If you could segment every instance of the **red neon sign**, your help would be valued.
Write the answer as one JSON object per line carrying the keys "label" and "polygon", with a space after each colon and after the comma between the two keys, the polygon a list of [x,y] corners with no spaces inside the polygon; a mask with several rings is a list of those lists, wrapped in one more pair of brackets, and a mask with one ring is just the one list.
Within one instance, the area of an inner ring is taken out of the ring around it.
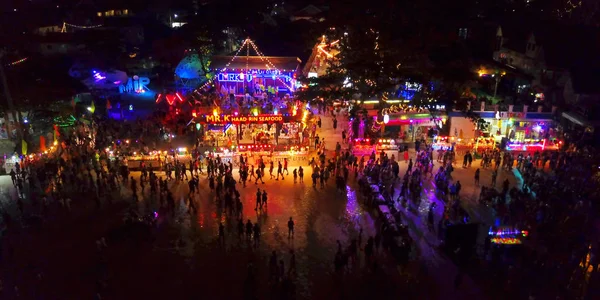
{"label": "red neon sign", "polygon": [[217,123],[221,124],[226,123],[278,123],[284,121],[284,117],[281,115],[256,115],[258,116],[250,115],[205,115],[204,118],[207,123]]}

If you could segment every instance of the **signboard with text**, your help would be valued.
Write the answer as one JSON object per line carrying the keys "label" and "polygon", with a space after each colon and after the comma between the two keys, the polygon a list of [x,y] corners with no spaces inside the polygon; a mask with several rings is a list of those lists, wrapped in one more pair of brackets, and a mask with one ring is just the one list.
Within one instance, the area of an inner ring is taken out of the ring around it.
{"label": "signboard with text", "polygon": [[217,80],[221,82],[242,82],[246,81],[249,82],[256,78],[265,78],[274,79],[278,78],[283,81],[288,83],[292,81],[294,74],[293,72],[282,72],[278,70],[255,70],[249,70],[246,72],[242,72],[238,73],[234,72],[223,72],[217,74]]}
{"label": "signboard with text", "polygon": [[499,112],[499,117],[500,119],[519,118],[526,118],[526,113],[522,112]]}
{"label": "signboard with text", "polygon": [[291,116],[269,114],[267,115],[205,115],[201,117],[201,121],[208,123],[215,124],[228,124],[232,123],[236,124],[245,123],[279,123],[290,122],[295,121],[295,118]]}

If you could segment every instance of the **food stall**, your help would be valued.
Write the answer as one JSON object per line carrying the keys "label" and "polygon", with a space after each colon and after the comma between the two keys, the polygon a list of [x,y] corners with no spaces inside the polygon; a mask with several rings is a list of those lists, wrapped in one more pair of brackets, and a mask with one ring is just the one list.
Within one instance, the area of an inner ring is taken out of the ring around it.
{"label": "food stall", "polygon": [[227,115],[219,114],[215,111],[213,114],[197,115],[193,120],[194,122],[206,125],[207,129],[204,133],[204,140],[211,145],[229,147],[244,144],[275,144],[296,145],[300,144],[302,128],[302,116],[299,114],[258,114],[257,112],[248,115],[244,115],[236,113]]}
{"label": "food stall", "polygon": [[436,136],[433,138],[432,149],[435,151],[444,150],[448,150],[452,149],[458,154],[463,154],[473,149],[473,140],[469,140],[465,139],[448,136]]}
{"label": "food stall", "polygon": [[160,151],[153,151],[147,154],[143,154],[140,152],[133,152],[132,155],[125,156],[123,160],[123,164],[127,166],[131,170],[141,170],[143,165],[144,165],[149,169],[155,170],[159,170],[162,166],[162,162],[164,162],[164,158],[167,156],[167,152],[165,150],[162,154]]}
{"label": "food stall", "polygon": [[223,146],[230,146],[235,143],[236,139],[235,132],[233,129],[233,127],[221,124],[208,124],[204,133],[204,137],[203,142],[216,147]]}
{"label": "food stall", "polygon": [[370,143],[370,139],[366,139],[358,138],[353,140],[352,151],[353,154],[358,157],[365,156],[369,156],[375,151],[375,147]]}
{"label": "food stall", "polygon": [[[146,153],[138,152],[134,152],[129,155],[124,156],[123,163],[125,165],[131,170],[140,170],[142,167],[142,162],[150,170],[160,170],[165,164],[177,161],[181,163],[188,163],[193,158],[186,147],[181,147],[168,151],[162,151],[156,150]],[[114,152],[107,149],[110,158],[114,159],[115,155]]]}
{"label": "food stall", "polygon": [[524,240],[529,234],[529,232],[525,230],[520,230],[510,227],[500,227],[496,229],[489,228],[488,235],[490,237],[490,241],[494,244],[503,245],[516,245],[523,244]]}
{"label": "food stall", "polygon": [[450,137],[446,136],[436,136],[433,138],[432,149],[435,150],[444,150],[449,149],[452,147],[452,143],[450,141]]}
{"label": "food stall", "polygon": [[378,154],[382,152],[386,153],[389,158],[393,157],[392,156],[392,155],[396,157],[397,160],[398,158],[398,154],[399,148],[397,144],[396,143],[395,139],[378,139],[376,146],[375,144],[376,153]]}
{"label": "food stall", "polygon": [[561,141],[542,139],[543,140],[525,139],[520,142],[509,142],[506,147],[506,150],[511,151],[515,151],[520,152],[518,151],[529,152],[538,152],[550,150],[553,151],[558,151],[560,146],[562,143]]}
{"label": "food stall", "polygon": [[376,150],[377,152],[382,151],[398,151],[398,146],[396,145],[396,141],[393,139],[379,139],[377,144],[376,145]]}
{"label": "food stall", "polygon": [[210,157],[220,157],[222,161],[226,163],[231,162],[235,167],[239,166],[239,162],[240,156],[244,157],[248,162],[251,165],[257,166],[261,159],[267,166],[272,160],[274,163],[281,162],[283,163],[286,158],[289,166],[297,166],[301,165],[306,166],[309,161],[309,151],[308,147],[293,146],[282,148],[286,150],[277,151],[275,145],[263,144],[241,144],[233,151],[223,147],[214,149],[214,151],[206,151],[205,154]]}
{"label": "food stall", "polygon": [[491,150],[496,148],[496,141],[494,137],[485,137],[481,136],[476,139],[475,145],[475,149],[477,153],[482,153],[487,150]]}

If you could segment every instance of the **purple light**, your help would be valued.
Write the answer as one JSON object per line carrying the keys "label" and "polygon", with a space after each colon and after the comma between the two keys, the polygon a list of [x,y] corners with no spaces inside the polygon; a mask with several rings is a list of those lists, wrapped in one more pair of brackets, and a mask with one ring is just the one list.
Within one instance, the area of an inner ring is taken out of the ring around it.
{"label": "purple light", "polygon": [[106,77],[101,75],[100,73],[94,73],[94,75],[93,75],[95,79],[96,82],[106,79]]}
{"label": "purple light", "polygon": [[413,123],[413,120],[411,118],[410,123]]}
{"label": "purple light", "polygon": [[120,81],[117,81],[113,82],[113,84],[118,85],[122,82]]}

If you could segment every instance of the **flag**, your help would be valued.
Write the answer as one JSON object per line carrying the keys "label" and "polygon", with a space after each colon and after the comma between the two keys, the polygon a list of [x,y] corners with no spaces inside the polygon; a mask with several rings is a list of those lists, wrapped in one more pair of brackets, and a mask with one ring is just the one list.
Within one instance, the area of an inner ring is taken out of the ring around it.
{"label": "flag", "polygon": [[90,110],[93,114],[95,111],[95,105],[94,101],[92,101]]}
{"label": "flag", "polygon": [[22,140],[22,154],[25,155],[27,154],[27,144],[25,140]]}
{"label": "flag", "polygon": [[107,99],[106,108],[108,110],[112,109],[112,107],[110,102],[111,101]]}
{"label": "flag", "polygon": [[59,136],[60,136],[59,127],[57,125],[53,125],[54,129],[54,141],[57,141]]}
{"label": "flag", "polygon": [[46,152],[46,141],[45,137],[41,135],[40,138],[40,151],[44,152],[45,150]]}

